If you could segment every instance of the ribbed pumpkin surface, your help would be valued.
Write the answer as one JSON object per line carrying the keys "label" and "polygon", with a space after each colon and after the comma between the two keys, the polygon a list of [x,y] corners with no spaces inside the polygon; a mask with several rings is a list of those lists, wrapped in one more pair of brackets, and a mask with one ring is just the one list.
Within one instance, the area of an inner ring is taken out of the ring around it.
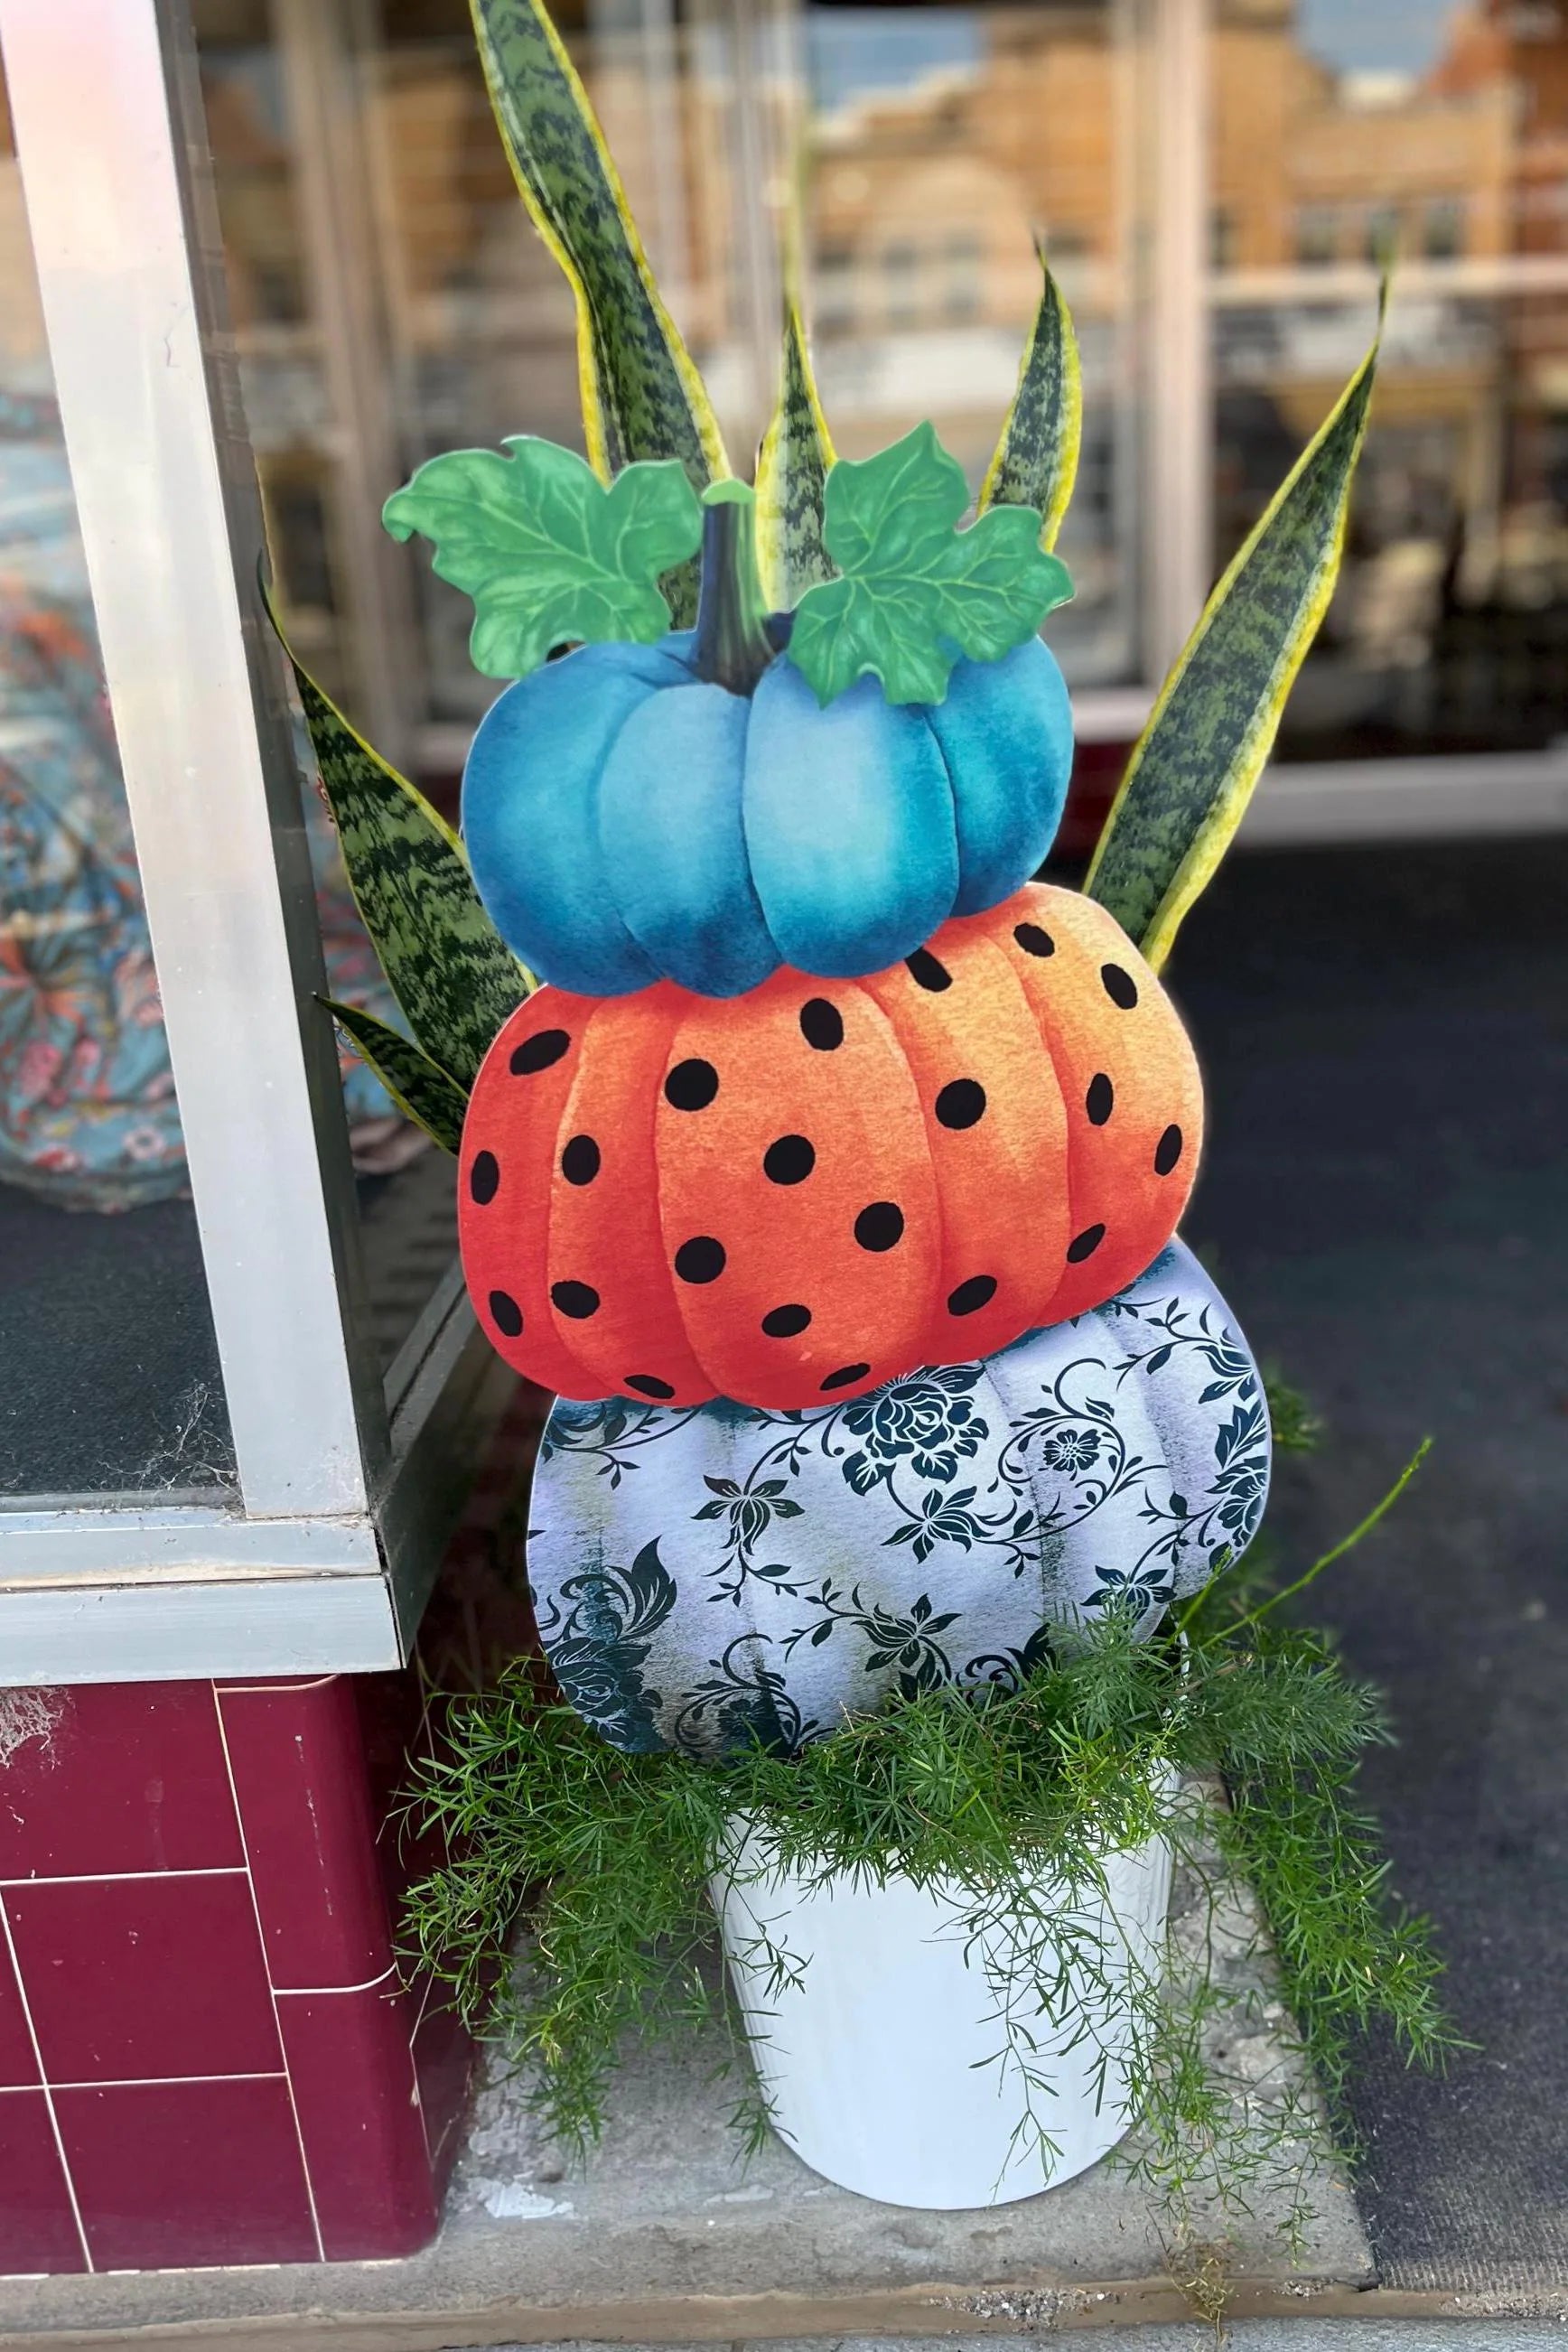
{"label": "ribbed pumpkin surface", "polygon": [[1012,1687],[1054,1647],[1074,1643],[1114,1610],[1142,1637],[1251,1541],[1267,1499],[1271,1440],[1263,1385],[1225,1300],[1179,1241],[1113,1301],[980,1362],[921,1370],[849,1402],[784,1413],[718,1402],[700,1408],[556,1400],[547,1423],[529,1505],[528,1580],[544,1647],[564,1696],[607,1740],[637,1753],[668,1746],[707,1755],[758,1739],[784,1754],[887,1704],[941,1685]]}
{"label": "ribbed pumpkin surface", "polygon": [[682,1404],[721,1395],[768,1408],[802,1408],[866,1391],[921,1363],[972,1360],[1104,1301],[1145,1270],[1173,1234],[1190,1191],[1201,1144],[1202,1089],[1191,1047],[1163,991],[1113,919],[1082,895],[1033,884],[985,915],[952,920],[907,962],[859,981],[824,981],[784,969],[740,999],[702,998],[667,983],[606,1001],[542,988],[517,1011],[491,1048],[474,1088],[463,1141],[460,1194],[464,1265],[479,1316],[506,1360],[542,1384],[578,1400],[619,1392]]}

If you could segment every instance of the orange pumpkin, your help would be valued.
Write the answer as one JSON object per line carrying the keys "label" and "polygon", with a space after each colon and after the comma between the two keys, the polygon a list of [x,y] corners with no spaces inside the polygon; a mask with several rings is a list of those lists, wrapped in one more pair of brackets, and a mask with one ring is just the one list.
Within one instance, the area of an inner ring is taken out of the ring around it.
{"label": "orange pumpkin", "polygon": [[1103,1302],[1143,1272],[1173,1234],[1195,1174],[1202,1125],[1202,1086],[1188,1039],[1158,982],[1110,916],[1080,894],[1033,885],[984,915],[950,920],[909,961],[859,980],[819,980],[785,968],[737,999],[699,997],[668,982],[607,1000],[540,988],[496,1038],[473,1089],[461,1150],[461,1235],[466,1275],[481,1319],[506,1360],[543,1385],[577,1400],[619,1392],[686,1405],[721,1395],[765,1408],[803,1408],[857,1394],[923,1363],[974,1360]]}

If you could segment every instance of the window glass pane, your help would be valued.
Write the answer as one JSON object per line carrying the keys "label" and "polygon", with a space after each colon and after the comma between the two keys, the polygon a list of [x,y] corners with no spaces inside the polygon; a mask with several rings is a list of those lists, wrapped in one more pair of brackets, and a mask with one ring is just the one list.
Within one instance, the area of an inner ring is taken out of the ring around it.
{"label": "window glass pane", "polygon": [[[455,817],[460,769],[473,729],[500,688],[469,662],[470,604],[432,572],[426,545],[396,546],[379,522],[384,498],[430,455],[527,432],[583,447],[574,302],[568,286],[521,205],[489,104],[466,0],[196,0],[195,17],[243,385],[285,621],[299,654],[368,738]],[[759,139],[771,153],[794,89],[791,51],[766,14],[742,45],[727,13],[677,23],[652,0],[569,0],[553,12],[598,110],[664,292],[703,372],[731,446],[743,457],[763,425],[762,374],[777,358],[777,308]],[[383,1356],[395,1352],[456,1250],[452,1165],[435,1153],[399,1171],[407,1129],[386,1138],[387,1171],[361,1185],[362,1236]],[[355,982],[372,992],[376,976],[363,939]],[[339,873],[327,874],[332,913],[349,916]]]}
{"label": "window glass pane", "polygon": [[[521,204],[489,109],[466,0],[278,0],[268,9],[233,0],[198,0],[196,17],[247,404],[289,622],[302,654],[386,753],[449,788],[474,725],[499,688],[468,660],[471,608],[459,592],[434,578],[424,548],[397,549],[380,530],[380,505],[428,455],[527,431],[582,448],[574,298]],[[570,0],[553,12],[600,114],[648,252],[737,451],[745,454],[763,425],[751,337],[764,312],[771,365],[777,318],[752,265],[761,189],[736,195],[749,134],[787,99],[789,52],[764,22],[740,54],[728,15],[677,23],[651,0]]]}
{"label": "window glass pane", "polygon": [[1216,407],[1215,563],[1228,559],[1348,375],[1370,337],[1377,257],[1397,253],[1393,308],[1338,595],[1288,710],[1280,748],[1297,757],[1543,747],[1562,735],[1568,608],[1568,18],[1558,8],[1454,9],[1444,0],[1367,7],[1351,0],[1219,0],[1213,34],[1215,199],[1231,226],[1212,281]]}
{"label": "window glass pane", "polygon": [[1077,687],[1121,683],[1137,675],[1136,426],[1131,301],[1135,236],[1128,192],[1132,177],[1128,10],[1089,5],[987,7],[808,5],[804,42],[811,102],[813,309],[822,398],[842,455],[868,455],[929,415],[977,488],[1015,388],[1018,360],[1039,293],[1032,236],[1040,232],[1075,315],[1084,362],[1084,432],[1079,484],[1058,548],[1075,576],[1076,599],[1050,620],[1049,639]]}
{"label": "window glass pane", "polygon": [[7,117],[0,109],[0,1512],[47,1497],[128,1490],[171,1493],[227,1485],[234,1459],[194,1216],[185,1194],[184,1149],[140,878],[105,691],[73,493],[55,402],[21,186]]}
{"label": "window glass pane", "polygon": [[[930,412],[977,484],[1011,394],[1038,286],[1031,237],[1041,230],[1074,307],[1086,361],[1085,438],[1079,488],[1062,542],[1079,593],[1051,630],[1075,683],[1114,683],[1137,676],[1136,406],[1131,282],[1136,259],[1128,5],[1106,0],[1035,0],[1017,7],[795,5],[795,0],[566,0],[553,12],[602,120],[661,286],[707,383],[737,465],[746,468],[765,421],[777,349],[779,252],[802,132],[810,131],[806,276],[824,400],[844,453],[864,455]],[[574,304],[559,269],[522,212],[490,116],[465,0],[197,0],[196,11],[247,399],[289,619],[303,651],[377,743],[450,798],[471,730],[496,690],[468,662],[470,609],[420,553],[385,543],[377,518],[386,491],[431,453],[528,430],[581,446]]]}
{"label": "window glass pane", "polygon": [[[460,423],[448,380],[425,362],[422,321],[441,311],[446,348],[471,348],[482,379],[488,339],[474,309],[479,273],[457,229],[475,91],[449,70],[451,51],[472,60],[472,35],[417,23],[409,47],[426,64],[422,103],[409,104],[405,58],[379,40],[363,46],[364,13],[327,0],[199,0],[196,14],[204,99],[216,169],[229,296],[278,592],[291,643],[307,667],[385,756],[413,773],[421,768],[421,725],[456,707],[480,710],[495,688],[472,677],[466,655],[467,606],[382,532],[379,507],[396,483],[436,446],[487,437],[489,416]],[[431,1150],[344,1048],[361,1230],[374,1328],[384,1363],[391,1361],[457,1251],[451,1162]],[[324,803],[309,805],[323,940],[333,994],[399,1020],[353,907]],[[481,127],[515,227],[517,203],[485,110]],[[478,691],[446,700],[435,685],[450,671]],[[432,165],[433,155],[458,176],[454,187]],[[430,428],[430,411],[450,422],[450,433]]]}

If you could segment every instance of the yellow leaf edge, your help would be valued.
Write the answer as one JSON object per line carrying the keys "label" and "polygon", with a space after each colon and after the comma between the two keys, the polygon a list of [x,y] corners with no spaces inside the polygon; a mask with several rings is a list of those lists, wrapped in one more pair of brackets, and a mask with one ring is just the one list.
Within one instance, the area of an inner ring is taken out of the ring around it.
{"label": "yellow leaf edge", "polygon": [[792,355],[798,370],[826,470],[836,462],[836,450],[820,398],[811,362],[801,302],[797,294],[792,290],[785,299],[784,320],[785,352],[779,395],[758,451],[755,478],[755,528],[758,562],[772,605],[780,609],[784,601],[780,589],[782,499],[776,488],[781,461],[780,443],[787,408],[787,367]]}
{"label": "yellow leaf edge", "polygon": [[[1163,966],[1182,921],[1214,875],[1241,820],[1265,763],[1288,696],[1331,598],[1342,557],[1352,488],[1371,412],[1369,397],[1355,436],[1340,499],[1329,562],[1321,568],[1318,583],[1286,640],[1274,673],[1275,686],[1247,734],[1246,759],[1237,764],[1228,789],[1210,811],[1162,899],[1138,947],[1156,972]],[[1381,346],[1386,286],[1380,300],[1378,331],[1363,362],[1216,584],[1188,642],[1168,675],[1128,764],[1104,824],[1082,887],[1090,896],[1093,885],[1147,745],[1195,653],[1226,601],[1237,576],[1321,446],[1374,374]]]}
{"label": "yellow leaf edge", "polygon": [[[404,1045],[410,1042],[360,1009],[325,995],[318,995],[316,1002],[329,1013],[341,1035],[380,1084],[400,1112],[440,1150],[456,1158],[460,1146],[434,1128],[401,1090],[380,1058],[370,1034],[385,1030]],[[425,1054],[433,1072],[461,1097],[464,1091],[448,1072]]]}
{"label": "yellow leaf edge", "polygon": [[1053,551],[1075,488],[1080,456],[1083,412],[1081,359],[1071,312],[1047,257],[1043,244],[1037,238],[1036,250],[1044,277],[1041,303],[1037,305],[1018,368],[1016,386],[981,488],[976,509],[983,513],[991,506],[1006,455],[1007,444],[1020,394],[1031,366],[1047,300],[1054,311],[1063,356],[1064,397],[1062,461],[1049,507],[1043,515],[1040,545],[1047,551]]}
{"label": "yellow leaf edge", "polygon": [[[712,476],[726,478],[731,470],[718,421],[700,373],[664,301],[637,226],[622,181],[585,88],[549,13],[541,6],[535,12],[610,187],[631,257],[659,324]],[[479,0],[470,0],[470,12],[494,115],[517,190],[537,230],[570,285],[575,308],[579,394],[589,461],[604,482],[611,481],[599,380],[594,355],[593,315],[585,288],[553,219],[531,185],[509,132],[497,97],[497,78]]]}
{"label": "yellow leaf edge", "polygon": [[[458,833],[417,786],[397,770],[362,735],[295,653],[281,622],[269,584],[258,568],[258,587],[266,616],[291,668],[306,682],[363,752],[407,797],[419,814],[468,866],[468,853]],[[344,867],[352,894],[354,883],[344,860]],[[364,919],[356,894],[354,903]]]}

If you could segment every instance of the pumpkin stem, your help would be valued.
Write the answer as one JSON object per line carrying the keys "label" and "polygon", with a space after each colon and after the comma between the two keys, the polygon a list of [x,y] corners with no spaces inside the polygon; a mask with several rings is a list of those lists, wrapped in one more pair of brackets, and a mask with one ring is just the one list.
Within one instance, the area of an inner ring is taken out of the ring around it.
{"label": "pumpkin stem", "polygon": [[710,485],[703,495],[704,511],[700,587],[691,665],[698,677],[740,696],[750,696],[774,656],[775,647],[767,631],[768,613],[755,551],[754,492],[744,483],[727,478]]}

